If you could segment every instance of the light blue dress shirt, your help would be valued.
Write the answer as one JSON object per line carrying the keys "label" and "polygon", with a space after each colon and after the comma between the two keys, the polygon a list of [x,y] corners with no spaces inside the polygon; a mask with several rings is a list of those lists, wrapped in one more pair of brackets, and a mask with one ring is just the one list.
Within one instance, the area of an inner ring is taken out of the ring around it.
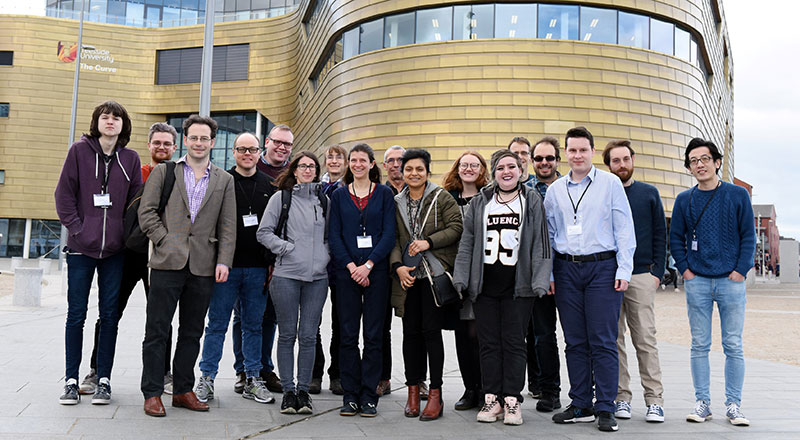
{"label": "light blue dress shirt", "polygon": [[[611,173],[598,170],[593,165],[587,176],[578,183],[571,181],[572,171],[555,181],[547,190],[544,202],[551,244],[556,252],[573,255],[587,255],[607,251],[616,251],[617,268],[615,279],[630,281],[633,268],[633,256],[636,248],[635,231],[630,206],[620,179]],[[568,233],[568,227],[576,225],[580,225],[580,233]],[[576,216],[573,208],[574,204],[578,207]],[[585,194],[579,203],[585,189]]]}

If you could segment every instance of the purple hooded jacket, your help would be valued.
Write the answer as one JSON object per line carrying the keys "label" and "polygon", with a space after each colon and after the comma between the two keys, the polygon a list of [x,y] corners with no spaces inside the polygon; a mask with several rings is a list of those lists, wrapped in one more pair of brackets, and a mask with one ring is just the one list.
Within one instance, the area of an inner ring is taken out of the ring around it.
{"label": "purple hooded jacket", "polygon": [[142,185],[140,161],[138,154],[134,151],[118,145],[112,155],[109,171],[107,190],[112,204],[110,208],[102,208],[94,206],[94,194],[100,194],[106,170],[103,153],[98,138],[83,135],[81,139],[72,145],[67,154],[55,192],[55,204],[60,221],[68,230],[67,246],[71,251],[98,259],[112,256],[122,251],[124,247],[123,232],[123,221],[125,209]]}

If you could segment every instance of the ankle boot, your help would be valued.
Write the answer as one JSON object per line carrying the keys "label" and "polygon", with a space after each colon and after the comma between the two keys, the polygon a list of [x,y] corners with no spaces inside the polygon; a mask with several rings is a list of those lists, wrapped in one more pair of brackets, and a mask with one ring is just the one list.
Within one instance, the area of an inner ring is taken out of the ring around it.
{"label": "ankle boot", "polygon": [[419,416],[420,412],[420,404],[419,387],[417,384],[412,386],[408,386],[408,399],[406,404],[404,413],[406,417],[415,417]]}
{"label": "ankle boot", "polygon": [[443,401],[441,395],[441,388],[430,388],[429,395],[426,406],[422,412],[420,419],[422,421],[426,421],[435,420],[441,417],[443,413]]}

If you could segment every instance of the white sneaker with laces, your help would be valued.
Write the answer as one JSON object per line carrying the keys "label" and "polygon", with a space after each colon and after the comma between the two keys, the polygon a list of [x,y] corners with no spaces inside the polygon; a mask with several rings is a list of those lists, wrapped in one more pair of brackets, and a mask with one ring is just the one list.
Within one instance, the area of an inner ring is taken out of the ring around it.
{"label": "white sneaker with laces", "polygon": [[734,403],[731,403],[727,405],[726,415],[732,425],[739,426],[749,426],[750,424],[749,420],[743,415],[738,404]]}
{"label": "white sneaker with laces", "polygon": [[712,419],[712,414],[710,409],[709,404],[700,400],[696,402],[693,412],[686,416],[686,420],[692,422],[701,423]]}
{"label": "white sneaker with laces", "polygon": [[616,401],[615,405],[615,409],[614,416],[619,419],[631,419],[631,406],[629,402],[623,401]]}
{"label": "white sneaker with laces", "polygon": [[508,395],[505,399],[504,412],[504,421],[503,421],[505,425],[521,425],[523,422],[520,404],[517,398]]}
{"label": "white sneaker with laces", "polygon": [[495,422],[500,414],[503,414],[504,410],[503,407],[498,400],[496,395],[487,393],[485,396],[485,402],[481,409],[477,415],[477,421],[490,423]]}
{"label": "white sneaker with laces", "polygon": [[646,417],[645,418],[647,422],[651,422],[656,423],[664,422],[665,419],[664,414],[663,407],[657,404],[652,404],[647,407]]}

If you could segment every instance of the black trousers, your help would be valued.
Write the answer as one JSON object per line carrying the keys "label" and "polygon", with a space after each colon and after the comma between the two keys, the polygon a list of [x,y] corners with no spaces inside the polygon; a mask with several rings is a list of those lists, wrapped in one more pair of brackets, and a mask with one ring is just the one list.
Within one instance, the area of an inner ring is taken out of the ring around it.
{"label": "black trousers", "polygon": [[525,338],[534,300],[533,298],[513,298],[512,292],[502,296],[492,296],[493,292],[483,291],[477,298],[474,307],[480,351],[483,391],[503,398],[507,396],[516,397],[521,403],[523,399],[521,394],[525,384],[526,352]]}
{"label": "black trousers", "polygon": [[[332,306],[331,311],[332,324],[331,333],[331,338],[329,347],[330,363],[328,370],[330,380],[339,379],[339,357],[340,335],[338,315],[336,311],[336,289],[335,285],[329,285]],[[318,328],[315,352],[315,361],[312,374],[312,378],[322,379],[324,372],[325,358],[320,329]],[[321,327],[322,319],[319,323]]]}
{"label": "black trousers", "polygon": [[527,339],[528,369],[529,390],[537,389],[546,394],[558,396],[560,392],[560,364],[556,332],[557,315],[554,295],[547,295],[534,299],[532,317],[529,327]]}
{"label": "black trousers", "polygon": [[[131,251],[127,249],[124,252],[124,262],[121,284],[118,299],[118,318],[121,319],[133,290],[140,280],[143,282],[146,299],[149,295],[150,286],[148,278],[148,255]],[[90,361],[90,367],[96,370],[97,366],[97,349],[101,322],[99,317],[95,324],[94,343]],[[171,355],[172,327],[170,323],[169,333],[166,346],[164,371],[169,373],[171,364],[170,353]]]}
{"label": "black trousers", "polygon": [[[380,379],[383,380],[390,380],[392,371],[392,360],[391,337],[391,330],[393,314],[393,308],[391,305],[391,301],[388,300],[385,314],[382,338],[382,369]],[[388,297],[391,297],[391,281],[388,287]],[[425,379],[424,374],[421,380]]]}
{"label": "black trousers", "polygon": [[436,306],[433,300],[430,284],[427,280],[418,280],[407,290],[404,310],[403,323],[403,353],[406,381],[406,385],[415,385],[425,379],[425,366],[429,363],[431,379],[429,388],[441,388],[443,380],[444,354],[444,347],[442,337],[442,330],[443,314],[441,309]]}
{"label": "black trousers", "polygon": [[481,380],[480,355],[476,321],[474,320],[460,320],[455,330],[455,335],[456,353],[464,387],[467,390],[479,391],[482,389]]}
{"label": "black trousers", "polygon": [[151,269],[151,289],[148,300],[144,342],[142,351],[143,367],[141,387],[145,399],[162,395],[166,344],[172,319],[179,303],[179,319],[178,336],[173,363],[174,394],[182,394],[192,391],[195,379],[194,370],[204,329],[205,319],[214,285],[214,277],[202,277],[191,274],[187,266],[179,271]]}

